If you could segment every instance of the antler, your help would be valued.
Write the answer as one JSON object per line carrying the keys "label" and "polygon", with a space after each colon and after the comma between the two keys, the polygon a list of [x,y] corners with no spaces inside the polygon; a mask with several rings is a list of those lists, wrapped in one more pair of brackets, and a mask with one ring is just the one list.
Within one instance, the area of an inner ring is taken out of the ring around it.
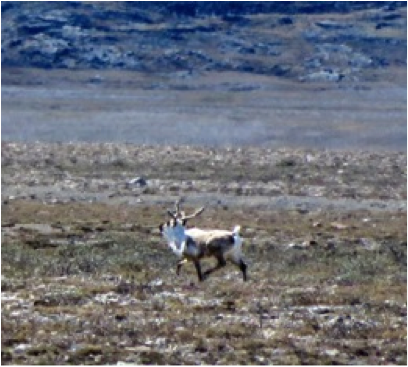
{"label": "antler", "polygon": [[205,207],[202,207],[200,208],[195,212],[192,214],[187,216],[185,215],[182,216],[183,221],[184,220],[188,220],[193,218],[199,215],[204,211]]}
{"label": "antler", "polygon": [[184,212],[180,211],[180,205],[182,200],[180,197],[175,203],[175,210],[174,212],[169,209],[167,209],[167,212],[172,218],[177,219],[179,217],[183,218],[182,217],[184,216]]}
{"label": "antler", "polygon": [[183,220],[185,216],[185,212],[180,210],[180,205],[182,201],[182,198],[180,198],[176,201],[175,205],[175,209],[176,209],[175,215],[181,217]]}
{"label": "antler", "polygon": [[205,208],[206,207],[202,207],[200,208],[192,214],[187,216],[186,214],[185,216],[185,212],[180,210],[180,205],[182,201],[181,197],[180,199],[179,198],[175,203],[175,212],[174,212],[169,209],[167,209],[167,213],[173,218],[175,219],[179,218],[183,220],[188,220],[193,218],[197,216],[203,212]]}

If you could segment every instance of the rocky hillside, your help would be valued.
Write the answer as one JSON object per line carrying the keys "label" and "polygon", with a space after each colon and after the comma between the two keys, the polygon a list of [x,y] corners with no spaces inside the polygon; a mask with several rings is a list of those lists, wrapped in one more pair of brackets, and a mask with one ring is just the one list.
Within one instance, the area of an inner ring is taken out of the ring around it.
{"label": "rocky hillside", "polygon": [[344,81],[363,81],[376,80],[379,71],[388,71],[391,76],[395,68],[406,69],[406,2],[200,2],[11,2],[5,1],[1,3],[2,14],[2,67],[21,67],[84,69],[123,69],[150,72],[191,74],[209,71],[234,71],[278,76],[295,80]]}

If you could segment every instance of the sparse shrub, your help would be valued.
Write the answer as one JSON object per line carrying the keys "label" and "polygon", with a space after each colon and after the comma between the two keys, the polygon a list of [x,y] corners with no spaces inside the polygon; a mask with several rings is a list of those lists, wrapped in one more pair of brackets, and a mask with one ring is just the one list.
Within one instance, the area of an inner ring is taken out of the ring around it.
{"label": "sparse shrub", "polygon": [[295,158],[285,158],[280,161],[276,163],[276,166],[285,168],[286,167],[292,167],[296,166],[297,163]]}

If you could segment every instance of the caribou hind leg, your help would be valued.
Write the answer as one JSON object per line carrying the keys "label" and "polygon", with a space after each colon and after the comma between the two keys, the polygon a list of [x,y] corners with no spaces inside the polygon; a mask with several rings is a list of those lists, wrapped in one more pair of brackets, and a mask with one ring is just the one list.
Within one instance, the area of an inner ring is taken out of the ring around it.
{"label": "caribou hind leg", "polygon": [[220,256],[217,256],[217,264],[216,266],[205,271],[204,276],[207,277],[212,273],[215,271],[220,269],[226,266],[226,262],[223,256],[222,255],[218,255]]}

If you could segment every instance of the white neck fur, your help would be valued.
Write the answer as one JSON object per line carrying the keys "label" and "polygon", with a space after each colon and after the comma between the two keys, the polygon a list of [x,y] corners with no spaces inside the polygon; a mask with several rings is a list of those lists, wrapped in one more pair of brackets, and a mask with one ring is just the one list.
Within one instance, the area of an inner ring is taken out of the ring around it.
{"label": "white neck fur", "polygon": [[181,257],[185,249],[187,238],[184,226],[180,223],[177,222],[175,226],[167,226],[163,229],[162,233],[164,237],[167,241],[168,245],[177,256]]}

